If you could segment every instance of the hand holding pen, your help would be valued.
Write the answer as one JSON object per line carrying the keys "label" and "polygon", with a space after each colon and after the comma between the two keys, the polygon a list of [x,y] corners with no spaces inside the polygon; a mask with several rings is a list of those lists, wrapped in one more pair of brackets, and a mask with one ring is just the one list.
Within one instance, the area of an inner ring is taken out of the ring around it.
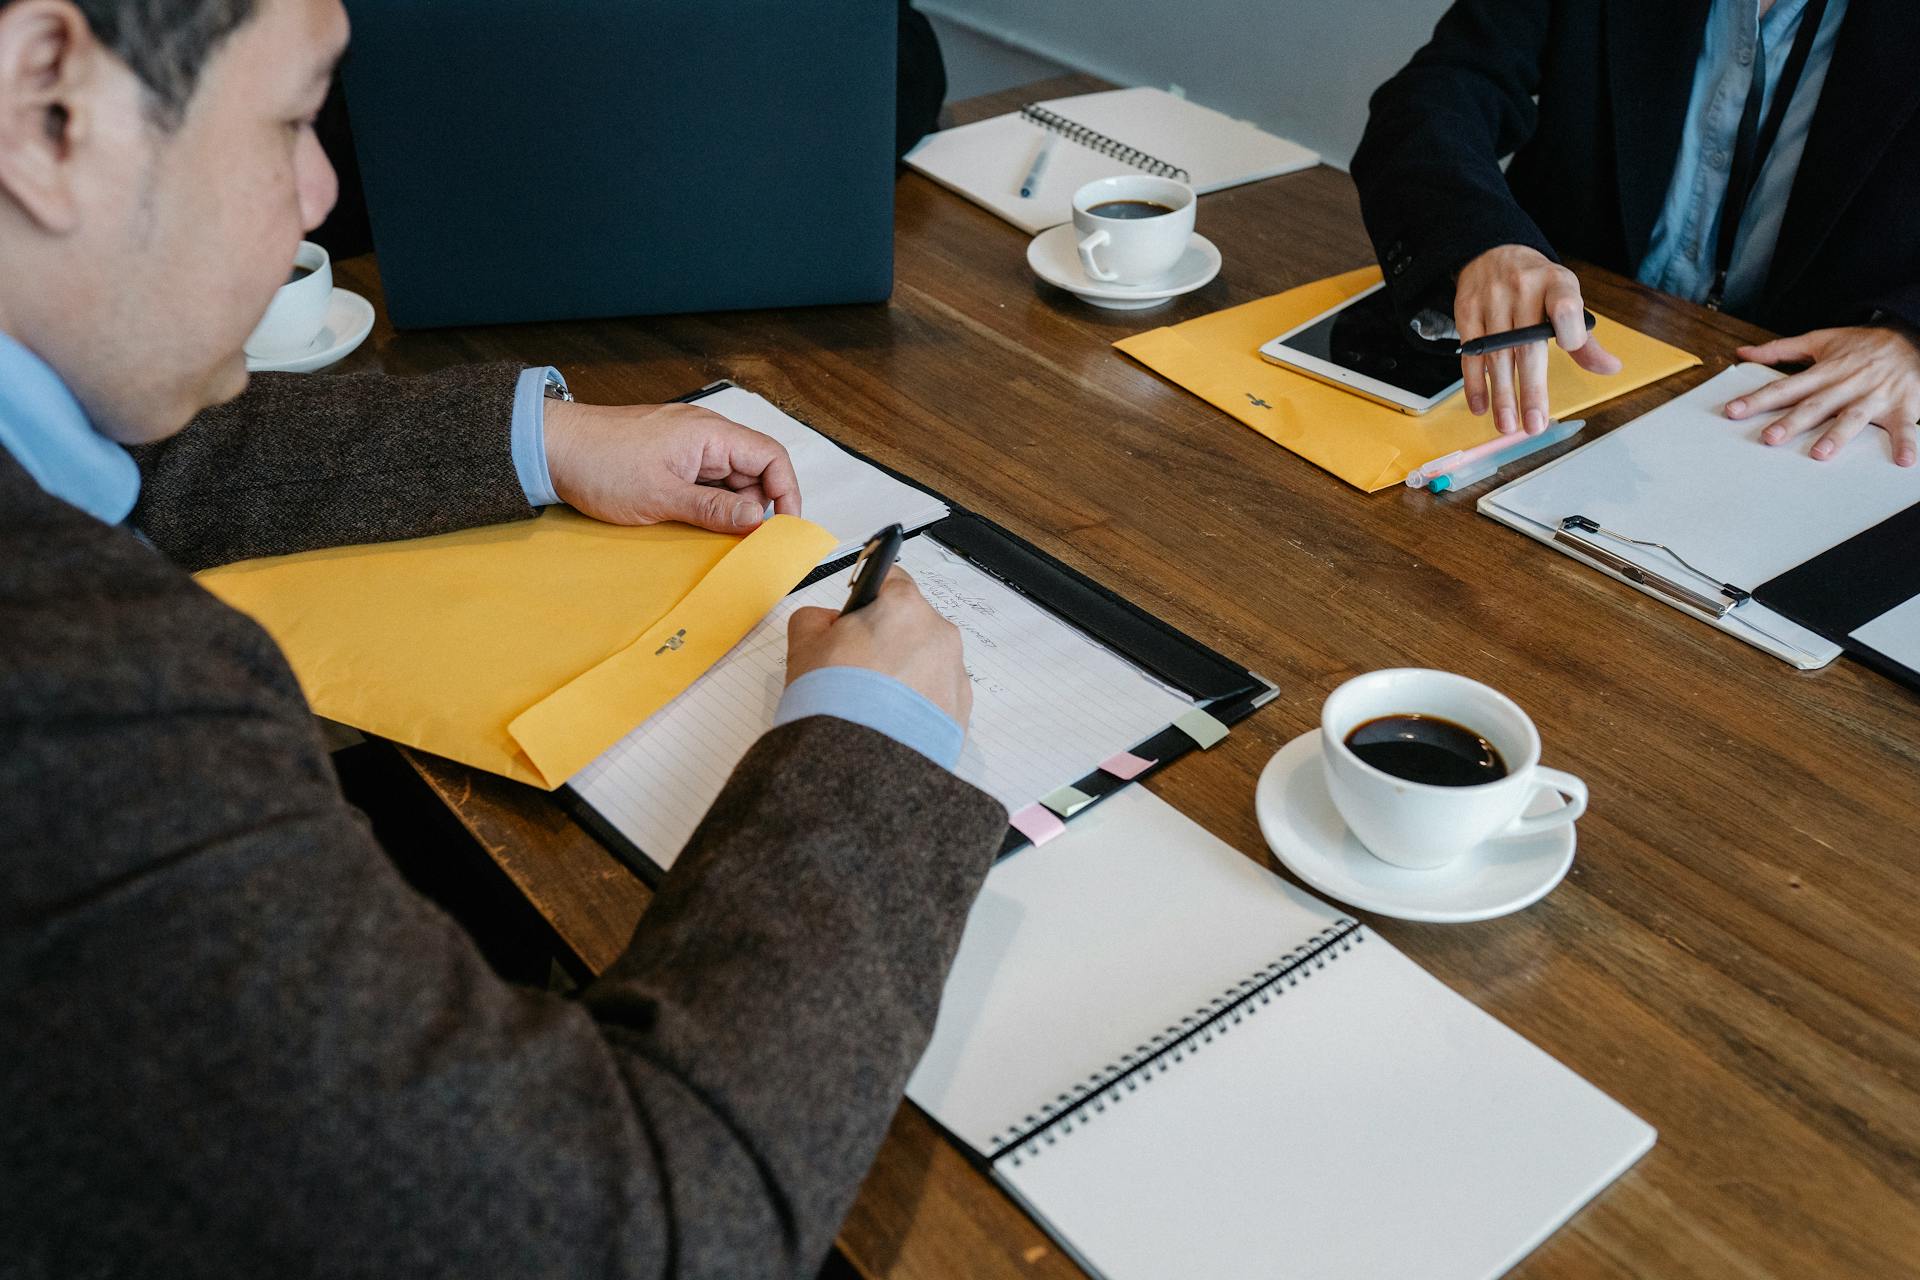
{"label": "hand holding pen", "polygon": [[[1532,248],[1509,244],[1491,249],[1471,260],[1458,276],[1454,305],[1455,326],[1466,348],[1474,341],[1546,321],[1554,337],[1581,368],[1603,376],[1619,372],[1622,364],[1587,331],[1579,283],[1571,271],[1554,263]],[[1538,434],[1551,422],[1547,383],[1548,350],[1545,338],[1482,354],[1462,353],[1462,368],[1469,408],[1476,414],[1492,411],[1499,432]]]}
{"label": "hand holding pen", "polygon": [[787,679],[790,684],[815,671],[831,668],[860,668],[894,679],[932,703],[964,729],[970,716],[972,693],[959,631],[927,602],[910,576],[894,564],[902,544],[902,530],[896,524],[880,531],[868,542],[855,568],[853,586],[843,610],[814,607],[797,608],[789,618]]}

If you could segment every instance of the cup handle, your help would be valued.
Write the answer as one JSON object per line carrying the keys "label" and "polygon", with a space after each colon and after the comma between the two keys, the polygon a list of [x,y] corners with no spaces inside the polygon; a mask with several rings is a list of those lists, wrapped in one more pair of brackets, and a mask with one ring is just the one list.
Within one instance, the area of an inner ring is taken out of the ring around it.
{"label": "cup handle", "polygon": [[[1547,813],[1516,818],[1512,824],[1491,838],[1499,840],[1527,837],[1573,822],[1584,814],[1588,801],[1588,788],[1584,781],[1572,774],[1538,765],[1535,770],[1535,788],[1549,788],[1559,792],[1568,800],[1565,805]],[[1533,803],[1530,796],[1527,807]]]}
{"label": "cup handle", "polygon": [[1097,265],[1092,251],[1096,248],[1110,243],[1111,238],[1108,232],[1103,229],[1094,232],[1078,242],[1078,252],[1084,269],[1088,276],[1097,281],[1110,282],[1118,279],[1117,273],[1106,272]]}

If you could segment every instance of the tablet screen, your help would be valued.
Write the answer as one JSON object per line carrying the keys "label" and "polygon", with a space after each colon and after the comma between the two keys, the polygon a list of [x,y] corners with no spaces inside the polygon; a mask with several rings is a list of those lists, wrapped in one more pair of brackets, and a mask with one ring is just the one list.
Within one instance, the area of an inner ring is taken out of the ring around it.
{"label": "tablet screen", "polygon": [[1401,389],[1422,400],[1432,399],[1460,382],[1462,375],[1459,356],[1425,352],[1399,328],[1387,290],[1379,289],[1276,344]]}

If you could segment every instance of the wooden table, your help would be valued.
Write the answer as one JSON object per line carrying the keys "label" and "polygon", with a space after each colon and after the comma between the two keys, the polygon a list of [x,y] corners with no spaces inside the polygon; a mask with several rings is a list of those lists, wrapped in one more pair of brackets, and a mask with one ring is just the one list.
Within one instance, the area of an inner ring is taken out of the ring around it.
{"label": "wooden table", "polygon": [[[1251,806],[1257,773],[1277,748],[1315,724],[1324,695],[1354,673],[1400,664],[1448,668],[1501,687],[1537,718],[1550,762],[1585,777],[1593,795],[1570,878],[1538,906],[1499,921],[1455,927],[1369,921],[1415,960],[1659,1128],[1657,1147],[1519,1267],[1518,1276],[1875,1276],[1920,1275],[1920,699],[1849,661],[1806,675],[1474,514],[1469,500],[1406,491],[1362,495],[1110,349],[1112,340],[1360,266],[1371,259],[1349,179],[1325,167],[1205,198],[1200,226],[1224,251],[1226,268],[1208,287],[1146,315],[1093,311],[1031,278],[1018,231],[912,173],[899,182],[897,287],[892,304],[399,335],[382,320],[355,364],[409,373],[485,357],[559,364],[583,400],[653,402],[731,376],[837,437],[982,512],[1279,684],[1281,696],[1212,751],[1183,760],[1150,783],[1155,792],[1276,871]],[[904,1104],[842,1232],[839,1247],[862,1273],[901,1277],[1073,1276],[1080,1272],[913,1107]],[[539,792],[415,753],[415,766],[536,907],[580,971],[599,970],[621,951],[649,898],[644,886]],[[1580,271],[1594,308],[1704,357],[1705,366],[1596,409],[1588,437],[1623,423],[1727,365],[1732,348],[1760,331],[1597,270]],[[1072,77],[966,105],[963,120],[1098,84]],[[340,264],[342,282],[379,299],[370,259]]]}

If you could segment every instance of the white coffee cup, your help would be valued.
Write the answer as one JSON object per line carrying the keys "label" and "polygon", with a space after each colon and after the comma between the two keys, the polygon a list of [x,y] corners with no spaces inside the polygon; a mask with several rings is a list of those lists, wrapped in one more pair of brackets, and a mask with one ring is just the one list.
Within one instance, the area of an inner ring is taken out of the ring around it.
{"label": "white coffee cup", "polygon": [[330,259],[326,250],[318,244],[303,241],[296,252],[293,267],[309,273],[278,288],[270,304],[244,345],[247,356],[266,359],[290,356],[305,351],[319,335],[325,323],[333,289]]}
{"label": "white coffee cup", "polygon": [[[1404,868],[1429,869],[1444,866],[1486,841],[1530,836],[1573,822],[1585,812],[1589,792],[1581,778],[1539,765],[1541,743],[1534,723],[1512,700],[1488,686],[1456,674],[1429,669],[1403,668],[1376,671],[1348,680],[1327,697],[1321,717],[1323,769],[1331,797],[1345,823],[1373,855]],[[1356,756],[1346,741],[1356,728],[1379,717],[1417,715],[1443,718],[1477,733],[1496,749],[1507,768],[1506,776],[1490,782],[1455,787],[1414,781],[1378,769]],[[1546,788],[1562,793],[1568,802],[1546,814],[1522,817],[1537,795]]]}
{"label": "white coffee cup", "polygon": [[[1141,175],[1109,178],[1088,183],[1077,191],[1073,200],[1073,218],[1082,266],[1089,278],[1104,283],[1133,285],[1149,283],[1167,274],[1184,254],[1195,230],[1196,196],[1189,185],[1171,179]],[[1171,212],[1145,217],[1127,218],[1105,216],[1092,212],[1093,207],[1118,202],[1137,202],[1161,206]]]}

